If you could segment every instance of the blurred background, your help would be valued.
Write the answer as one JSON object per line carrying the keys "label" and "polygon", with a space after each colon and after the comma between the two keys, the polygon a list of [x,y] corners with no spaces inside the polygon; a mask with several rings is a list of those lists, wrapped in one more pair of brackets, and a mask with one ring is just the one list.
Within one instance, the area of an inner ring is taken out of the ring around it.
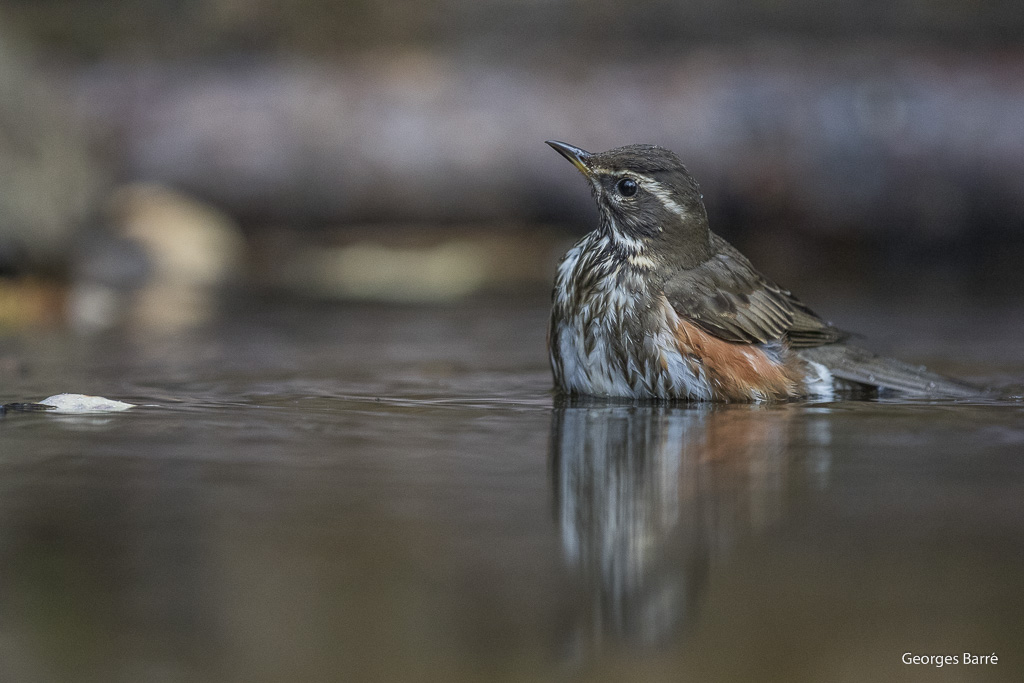
{"label": "blurred background", "polygon": [[762,270],[814,303],[839,297],[932,297],[1001,302],[1021,295],[1024,209],[1024,6],[1011,1],[892,0],[823,8],[805,0],[705,0],[700,2],[543,0],[4,0],[0,5],[0,325],[55,324],[98,330],[128,319],[145,324],[177,325],[209,314],[220,287],[325,298],[429,302],[497,291],[546,296],[559,253],[593,224],[595,213],[585,183],[542,141],[555,137],[595,151],[634,142],[657,143],[677,151],[702,184],[714,228],[736,243]]}

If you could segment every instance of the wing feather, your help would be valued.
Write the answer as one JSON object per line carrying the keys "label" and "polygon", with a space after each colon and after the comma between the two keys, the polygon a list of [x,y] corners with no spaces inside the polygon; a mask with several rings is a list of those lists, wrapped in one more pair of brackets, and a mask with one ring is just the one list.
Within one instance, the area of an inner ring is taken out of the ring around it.
{"label": "wing feather", "polygon": [[840,341],[849,335],[821,319],[794,296],[758,273],[744,256],[720,237],[713,236],[714,256],[696,268],[675,273],[666,282],[665,293],[677,314],[691,321],[713,335],[732,342],[753,344],[785,341],[792,347],[815,347]]}

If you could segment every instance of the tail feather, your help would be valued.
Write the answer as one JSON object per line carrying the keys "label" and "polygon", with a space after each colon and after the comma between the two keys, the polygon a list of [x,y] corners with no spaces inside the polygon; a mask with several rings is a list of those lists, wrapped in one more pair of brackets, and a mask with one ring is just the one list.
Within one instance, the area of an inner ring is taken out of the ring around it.
{"label": "tail feather", "polygon": [[986,395],[985,389],[931,372],[920,366],[914,366],[895,359],[884,357],[854,346],[843,344],[830,344],[817,347],[799,349],[796,354],[808,361],[819,363],[828,368],[835,378],[879,388],[893,390],[907,397],[928,398],[979,398]]}

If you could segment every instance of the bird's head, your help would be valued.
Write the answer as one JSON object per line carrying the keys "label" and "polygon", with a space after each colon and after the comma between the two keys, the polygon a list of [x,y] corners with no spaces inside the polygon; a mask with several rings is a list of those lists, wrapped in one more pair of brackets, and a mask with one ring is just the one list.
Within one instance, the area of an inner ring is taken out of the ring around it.
{"label": "bird's head", "polygon": [[602,227],[617,246],[629,255],[646,257],[660,267],[692,267],[706,260],[711,255],[710,236],[706,212],[698,185],[675,154],[669,150],[651,145],[630,145],[598,153],[591,153],[563,142],[547,141],[549,145],[572,163],[591,182],[601,218]]}

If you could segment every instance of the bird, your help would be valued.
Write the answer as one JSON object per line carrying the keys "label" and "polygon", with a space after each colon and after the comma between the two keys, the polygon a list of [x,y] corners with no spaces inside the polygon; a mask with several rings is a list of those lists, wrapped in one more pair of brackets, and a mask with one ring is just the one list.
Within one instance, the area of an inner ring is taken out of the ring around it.
{"label": "bird", "polygon": [[967,399],[982,395],[981,388],[849,344],[851,334],[822,319],[794,295],[760,273],[740,251],[711,230],[700,187],[674,152],[659,146],[638,143],[594,154],[559,140],[546,143],[573,164],[589,182],[599,211],[599,225],[571,248],[557,264],[548,332],[549,357],[556,390],[565,395],[636,399],[674,399],[692,401],[768,403],[812,398],[832,400],[854,392],[921,398]]}

